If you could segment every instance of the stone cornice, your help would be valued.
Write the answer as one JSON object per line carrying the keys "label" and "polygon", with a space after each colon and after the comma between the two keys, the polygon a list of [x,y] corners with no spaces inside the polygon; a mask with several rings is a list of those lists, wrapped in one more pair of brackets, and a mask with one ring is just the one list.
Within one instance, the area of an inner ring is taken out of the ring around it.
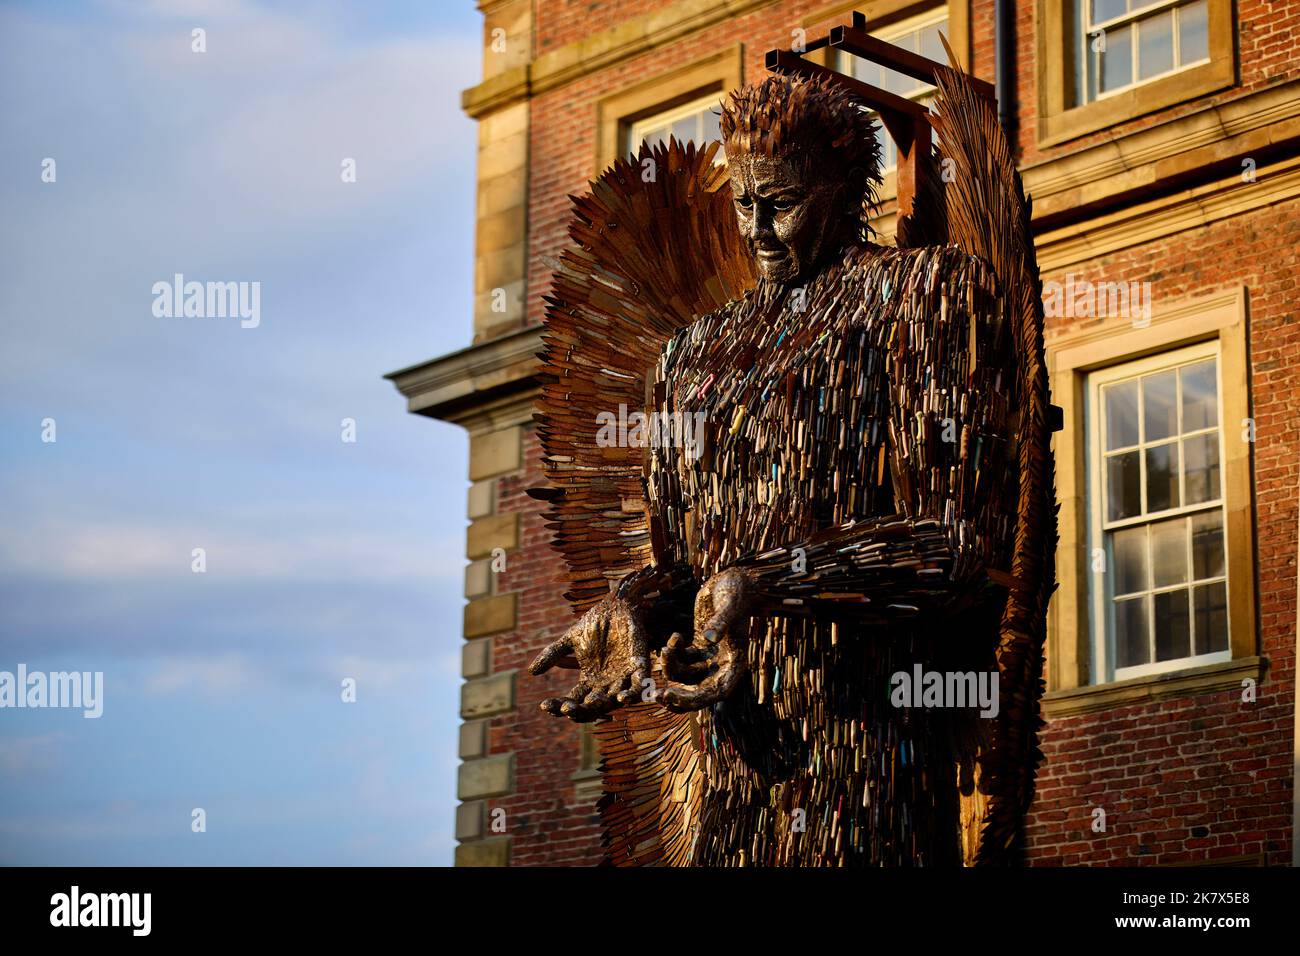
{"label": "stone cornice", "polygon": [[1144,244],[1187,230],[1300,197],[1300,159],[1292,157],[1271,165],[1259,164],[1255,182],[1243,182],[1238,174],[1230,173],[1224,178],[1186,189],[1164,194],[1146,202],[1134,203],[1075,222],[1059,229],[1039,232],[1034,239],[1040,268],[1048,273],[1065,269],[1130,247]]}
{"label": "stone cornice", "polygon": [[1233,165],[1241,173],[1241,158],[1254,157],[1260,166],[1263,159],[1300,140],[1300,80],[1291,80],[1215,104],[1208,104],[1190,113],[1060,156],[1021,168],[1026,191],[1032,196],[1035,228],[1048,228],[1094,215],[1098,207],[1110,207],[1149,195],[1152,189],[1189,184],[1217,168],[1225,171]]}
{"label": "stone cornice", "polygon": [[497,338],[385,375],[407,400],[410,412],[469,427],[478,419],[497,417],[518,417],[519,407],[527,405],[536,384],[535,375],[539,364],[538,353],[542,347],[540,326],[530,326]]}

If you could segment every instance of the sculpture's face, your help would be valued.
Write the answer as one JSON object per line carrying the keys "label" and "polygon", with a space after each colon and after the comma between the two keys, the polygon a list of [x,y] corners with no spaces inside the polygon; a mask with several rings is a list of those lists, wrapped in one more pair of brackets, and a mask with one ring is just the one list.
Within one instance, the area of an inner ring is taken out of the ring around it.
{"label": "sculpture's face", "polygon": [[731,180],[740,231],[755,259],[759,273],[767,280],[790,283],[809,278],[821,255],[835,241],[844,221],[842,201],[845,183],[831,181],[834,177],[813,177],[788,160],[759,155],[728,153]]}

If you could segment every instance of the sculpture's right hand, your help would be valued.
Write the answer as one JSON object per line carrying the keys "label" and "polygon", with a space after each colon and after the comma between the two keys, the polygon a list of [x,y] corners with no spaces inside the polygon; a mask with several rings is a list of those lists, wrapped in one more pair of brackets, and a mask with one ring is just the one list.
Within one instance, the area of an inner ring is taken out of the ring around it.
{"label": "sculpture's right hand", "polygon": [[544,699],[540,706],[544,712],[582,722],[590,722],[639,697],[650,670],[648,633],[638,611],[626,601],[611,595],[592,608],[561,637],[546,647],[529,667],[530,674],[539,675],[556,665],[579,668],[579,681],[565,697]]}

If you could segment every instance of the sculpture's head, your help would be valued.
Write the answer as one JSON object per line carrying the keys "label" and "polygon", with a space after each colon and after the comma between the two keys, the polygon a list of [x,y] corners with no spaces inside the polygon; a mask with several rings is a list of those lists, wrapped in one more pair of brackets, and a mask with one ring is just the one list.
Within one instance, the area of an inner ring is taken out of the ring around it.
{"label": "sculpture's head", "polygon": [[722,110],[721,128],[740,230],[755,258],[760,275],[769,280],[790,283],[806,280],[846,243],[861,240],[880,179],[879,145],[869,115],[841,88],[826,80],[774,74],[760,83],[736,92]]}

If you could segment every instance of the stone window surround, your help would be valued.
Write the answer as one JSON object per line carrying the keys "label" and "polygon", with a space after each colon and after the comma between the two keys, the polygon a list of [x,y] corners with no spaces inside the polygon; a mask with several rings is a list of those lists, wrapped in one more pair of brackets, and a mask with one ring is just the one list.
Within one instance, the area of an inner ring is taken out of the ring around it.
{"label": "stone window surround", "polygon": [[601,97],[595,107],[596,149],[593,168],[602,172],[624,153],[623,147],[632,124],[642,119],[714,93],[724,94],[740,87],[743,82],[743,45],[738,43],[725,49],[668,70]]}
{"label": "stone window surround", "polygon": [[1052,719],[1154,699],[1239,687],[1243,678],[1262,679],[1266,663],[1258,655],[1256,574],[1251,460],[1253,444],[1238,440],[1242,421],[1250,416],[1249,389],[1225,389],[1221,401],[1224,454],[1221,461],[1227,550],[1231,660],[1102,684],[1091,683],[1087,527],[1086,435],[1082,416],[1089,372],[1196,343],[1217,340],[1223,382],[1249,382],[1246,288],[1240,286],[1159,306],[1149,326],[1138,328],[1127,318],[1111,319],[1052,337],[1047,346],[1053,402],[1063,407],[1065,428],[1054,438],[1059,538],[1056,557],[1058,588],[1049,609],[1047,667],[1048,692],[1043,701],[1044,715]]}
{"label": "stone window surround", "polygon": [[1209,62],[1130,87],[1112,96],[1076,107],[1066,107],[1072,95],[1068,85],[1073,82],[1073,71],[1067,68],[1076,54],[1075,42],[1069,31],[1066,0],[1037,0],[1035,12],[1035,34],[1038,94],[1037,144],[1042,147],[1054,145],[1161,110],[1176,104],[1200,98],[1212,92],[1231,86],[1236,81],[1236,50],[1232,0],[1208,0]]}

